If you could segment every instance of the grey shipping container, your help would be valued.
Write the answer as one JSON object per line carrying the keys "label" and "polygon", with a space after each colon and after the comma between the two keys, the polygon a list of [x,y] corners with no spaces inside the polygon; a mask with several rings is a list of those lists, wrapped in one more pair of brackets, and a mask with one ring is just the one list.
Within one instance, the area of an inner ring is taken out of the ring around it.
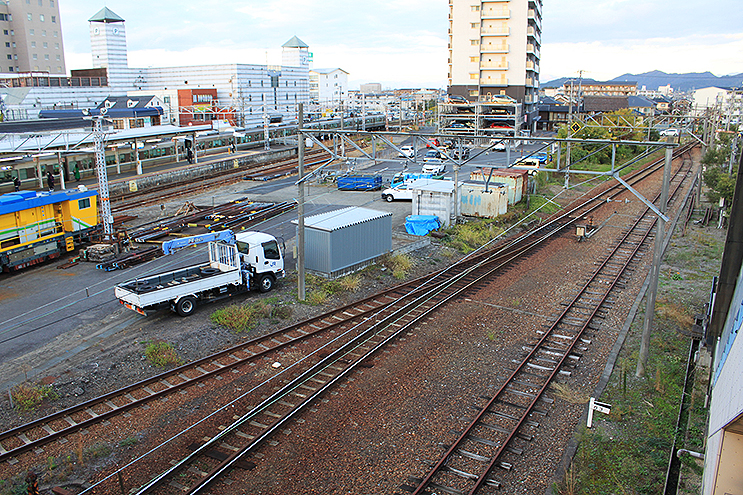
{"label": "grey shipping container", "polygon": [[[378,211],[360,207],[349,207],[305,218],[305,269],[330,277],[337,277],[363,267],[378,257],[391,251],[392,247],[392,213]],[[297,225],[297,220],[291,222]]]}

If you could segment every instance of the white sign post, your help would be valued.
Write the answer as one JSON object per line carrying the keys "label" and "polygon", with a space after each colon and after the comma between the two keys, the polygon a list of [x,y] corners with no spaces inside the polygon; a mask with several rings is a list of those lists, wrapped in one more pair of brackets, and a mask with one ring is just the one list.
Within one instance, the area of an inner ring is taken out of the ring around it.
{"label": "white sign post", "polygon": [[589,408],[587,422],[587,428],[592,428],[593,416],[594,411],[600,412],[609,415],[611,410],[611,405],[604,403],[596,401],[592,396],[589,401]]}

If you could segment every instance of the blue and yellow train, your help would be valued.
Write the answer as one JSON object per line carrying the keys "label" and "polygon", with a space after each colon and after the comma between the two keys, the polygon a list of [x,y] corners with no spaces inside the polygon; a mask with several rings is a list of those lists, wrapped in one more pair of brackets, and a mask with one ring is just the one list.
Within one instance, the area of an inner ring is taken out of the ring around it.
{"label": "blue and yellow train", "polygon": [[75,189],[66,191],[52,192],[22,191],[0,195],[0,271],[13,271],[59,257],[61,253],[74,250],[78,243],[91,240],[99,231],[99,223],[97,209],[97,191]]}

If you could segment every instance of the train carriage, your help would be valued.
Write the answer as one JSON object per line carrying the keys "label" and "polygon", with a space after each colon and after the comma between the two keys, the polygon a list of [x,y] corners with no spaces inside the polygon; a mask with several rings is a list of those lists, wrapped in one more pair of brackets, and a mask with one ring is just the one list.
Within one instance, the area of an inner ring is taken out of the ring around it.
{"label": "train carriage", "polygon": [[74,250],[77,243],[89,240],[99,229],[96,191],[67,190],[52,193],[29,191],[21,191],[0,196],[0,271],[13,271],[51,259],[59,257],[62,252]]}

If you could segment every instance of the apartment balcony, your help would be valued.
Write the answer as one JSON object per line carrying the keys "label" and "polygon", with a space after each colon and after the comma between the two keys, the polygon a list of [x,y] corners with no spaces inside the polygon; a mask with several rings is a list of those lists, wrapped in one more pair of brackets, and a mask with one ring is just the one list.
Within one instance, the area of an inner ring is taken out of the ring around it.
{"label": "apartment balcony", "polygon": [[536,28],[530,25],[527,29],[527,36],[531,37],[537,40],[538,43],[541,44],[541,32]]}
{"label": "apartment balcony", "polygon": [[481,17],[483,20],[496,19],[510,19],[511,15],[510,9],[495,9],[487,11],[481,10]]}
{"label": "apartment balcony", "polygon": [[494,44],[488,43],[482,43],[480,46],[480,53],[486,54],[487,53],[495,53],[502,54],[510,52],[510,45],[507,43],[498,43]]}
{"label": "apartment balcony", "polygon": [[499,77],[495,76],[483,75],[480,80],[480,86],[509,86],[509,79],[504,74]]}
{"label": "apartment balcony", "polygon": [[539,48],[536,45],[532,44],[527,44],[527,54],[529,54],[533,55],[537,58],[541,58],[541,52]]}
{"label": "apartment balcony", "polygon": [[541,19],[542,16],[542,8],[541,1],[537,0],[529,0],[529,6],[530,10],[535,10],[538,14]]}
{"label": "apartment balcony", "polygon": [[525,83],[527,87],[537,88],[539,87],[539,83],[538,79],[528,77],[530,78],[526,78]]}
{"label": "apartment balcony", "polygon": [[480,64],[481,71],[482,70],[508,70],[509,68],[509,62],[501,63],[488,62],[484,62]]}
{"label": "apartment balcony", "polygon": [[528,17],[529,21],[533,22],[540,30],[542,25],[541,18],[535,10],[531,9],[528,12]]}
{"label": "apartment balcony", "polygon": [[510,36],[510,27],[500,27],[496,28],[492,27],[487,28],[483,27],[481,30],[481,36]]}
{"label": "apartment balcony", "polygon": [[526,66],[527,71],[530,71],[539,72],[539,64],[531,61],[527,61]]}

